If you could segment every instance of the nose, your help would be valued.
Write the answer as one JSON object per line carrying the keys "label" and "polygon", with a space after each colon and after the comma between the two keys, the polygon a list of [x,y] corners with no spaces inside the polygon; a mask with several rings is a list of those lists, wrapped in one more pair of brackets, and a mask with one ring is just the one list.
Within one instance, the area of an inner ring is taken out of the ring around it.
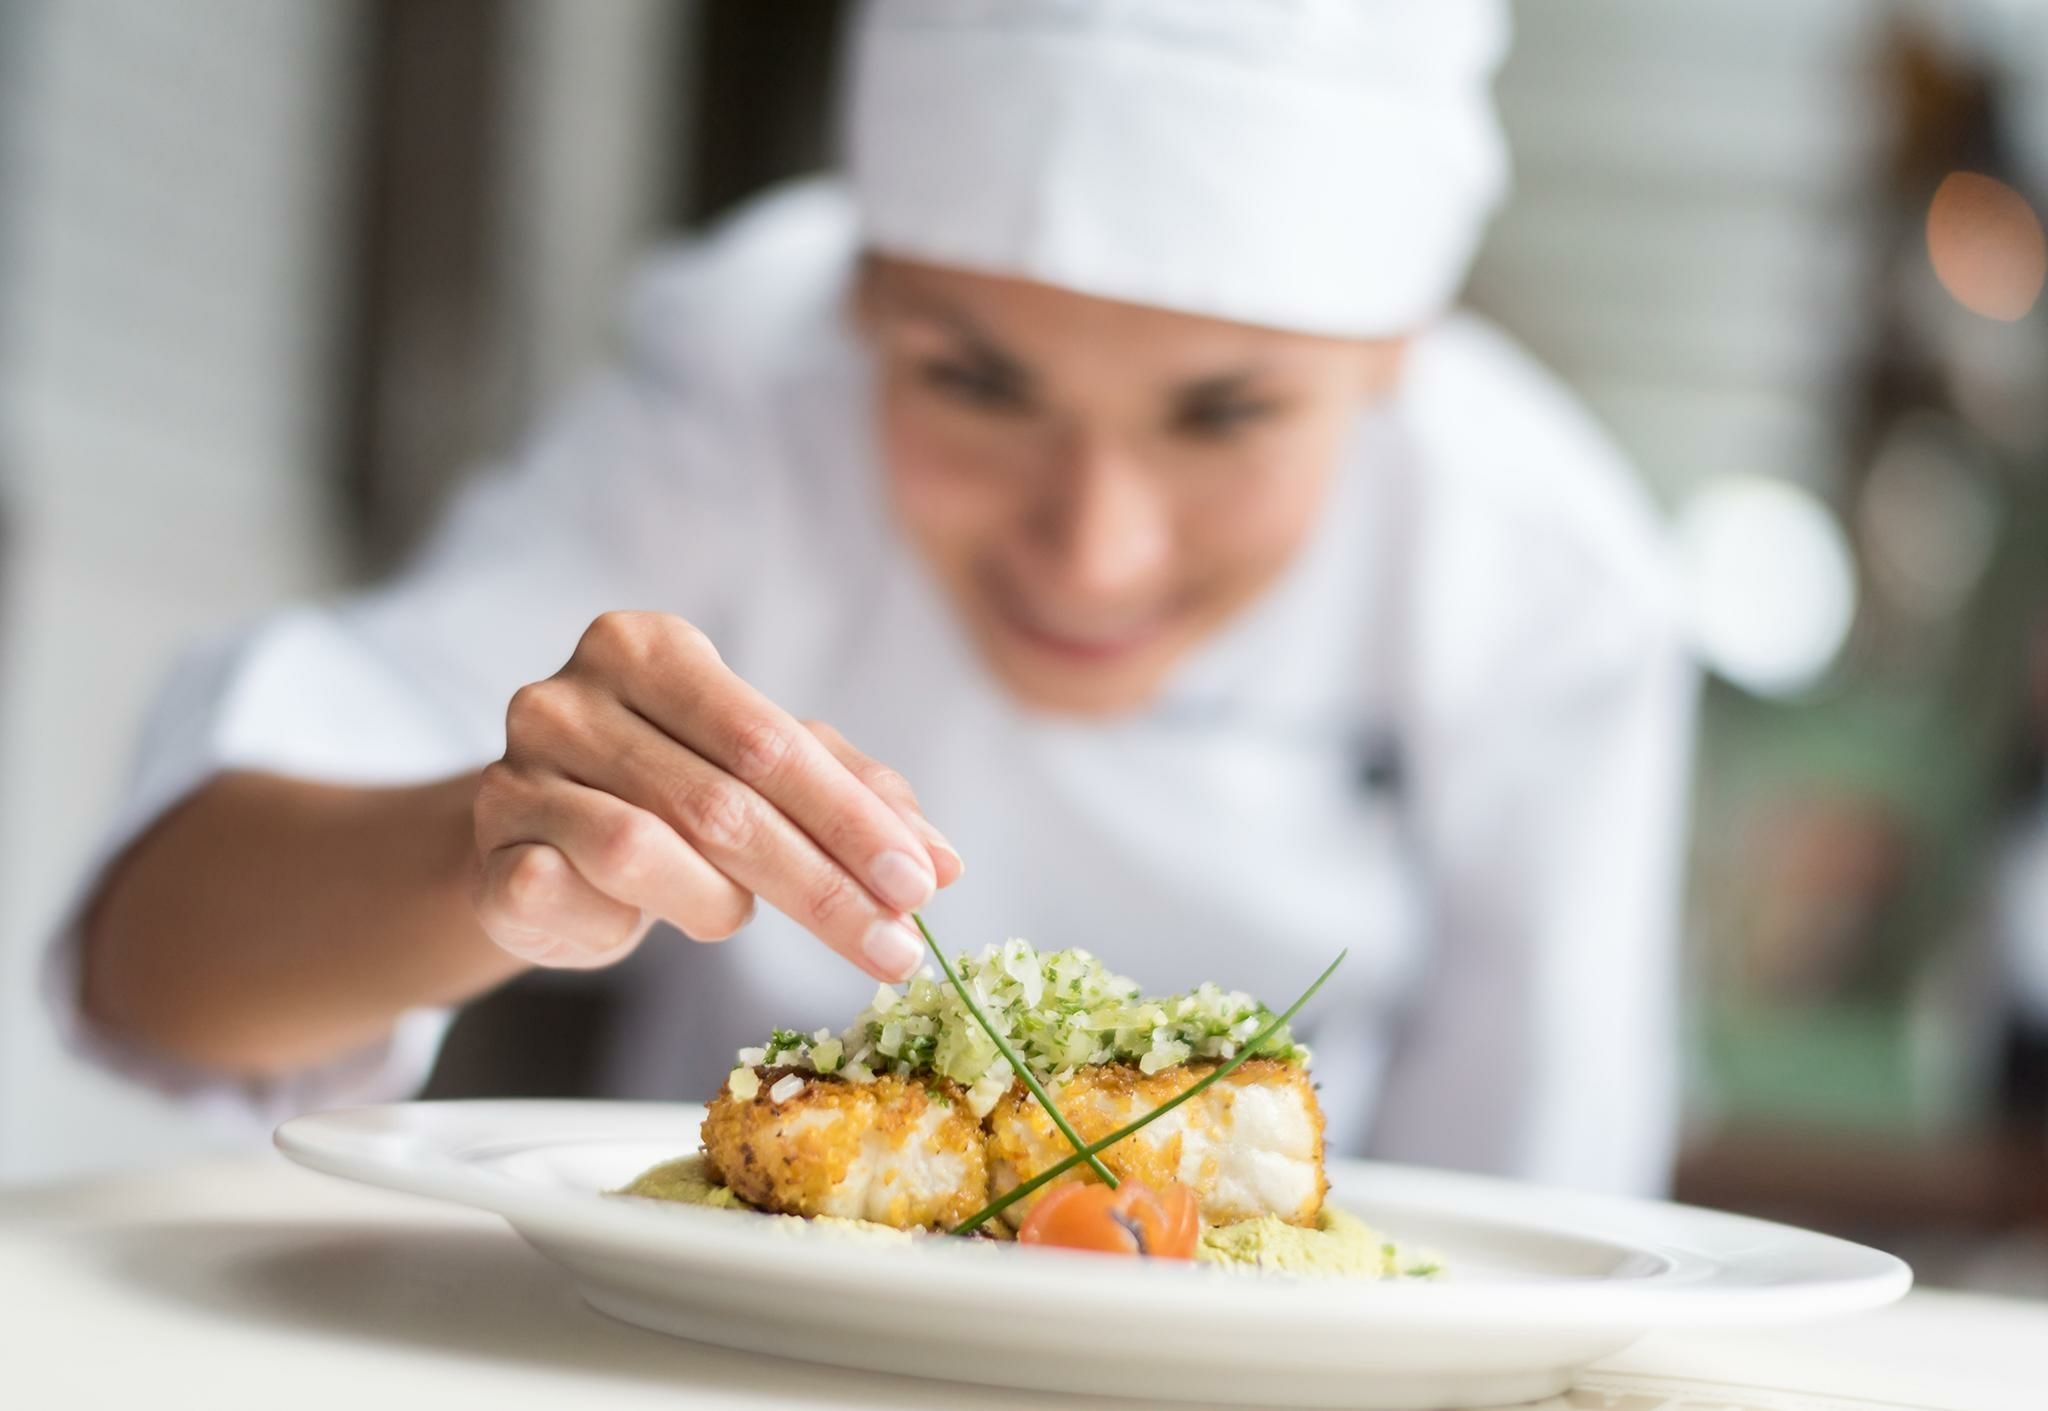
{"label": "nose", "polygon": [[1063,450],[1063,474],[1054,478],[1059,489],[1044,518],[1043,542],[1051,575],[1065,594],[1082,601],[1114,599],[1147,587],[1169,562],[1172,544],[1171,517],[1161,486],[1134,459],[1104,441],[1075,436]]}

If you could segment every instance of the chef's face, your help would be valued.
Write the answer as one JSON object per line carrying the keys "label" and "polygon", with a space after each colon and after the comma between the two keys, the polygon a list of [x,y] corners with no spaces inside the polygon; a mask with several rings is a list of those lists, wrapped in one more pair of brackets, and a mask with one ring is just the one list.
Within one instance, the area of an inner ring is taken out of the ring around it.
{"label": "chef's face", "polygon": [[1356,412],[1391,387],[1403,345],[1313,337],[1119,303],[1028,282],[873,257],[863,276],[860,314],[881,366],[883,445],[896,511],[998,677],[1026,705],[1057,712],[1101,714],[1133,710],[1152,698],[1181,658],[1268,588],[1308,538]]}

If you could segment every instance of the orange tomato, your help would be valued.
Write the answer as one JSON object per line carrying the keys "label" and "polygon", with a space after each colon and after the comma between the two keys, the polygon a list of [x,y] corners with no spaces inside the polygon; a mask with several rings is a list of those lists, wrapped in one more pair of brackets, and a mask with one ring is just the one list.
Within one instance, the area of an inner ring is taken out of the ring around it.
{"label": "orange tomato", "polygon": [[1114,1190],[1097,1183],[1058,1184],[1039,1197],[1017,1234],[1020,1242],[1155,1258],[1193,1259],[1201,1230],[1198,1203],[1192,1188],[1174,1182],[1158,1193],[1139,1181],[1127,1180]]}

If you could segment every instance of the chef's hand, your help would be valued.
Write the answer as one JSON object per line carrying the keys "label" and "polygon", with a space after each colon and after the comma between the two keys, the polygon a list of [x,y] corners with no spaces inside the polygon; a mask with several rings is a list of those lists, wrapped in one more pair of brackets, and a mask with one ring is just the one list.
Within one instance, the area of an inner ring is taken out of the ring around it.
{"label": "chef's hand", "polygon": [[861,754],[828,725],[794,719],[731,672],[702,631],[678,617],[619,611],[596,618],[561,671],[515,692],[508,709],[506,755],[483,772],[473,814],[481,864],[474,904],[484,929],[501,948],[537,965],[578,968],[606,965],[627,955],[659,919],[704,942],[728,937],[751,919],[757,896],[799,922],[836,951],[879,979],[899,982],[923,962],[925,945],[903,916],[962,873],[959,856],[923,816],[903,777]]}

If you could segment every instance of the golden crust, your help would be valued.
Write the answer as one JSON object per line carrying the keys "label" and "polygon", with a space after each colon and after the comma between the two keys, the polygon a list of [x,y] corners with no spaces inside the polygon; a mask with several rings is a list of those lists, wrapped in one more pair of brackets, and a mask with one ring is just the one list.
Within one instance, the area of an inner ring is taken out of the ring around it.
{"label": "golden crust", "polygon": [[[1066,1157],[1072,1148],[1021,1083],[1015,1084],[981,1123],[974,1121],[960,1086],[942,1078],[881,1075],[867,1084],[788,1068],[762,1068],[758,1095],[742,1102],[725,1089],[710,1103],[700,1133],[715,1178],[752,1206],[782,1214],[854,1216],[902,1228],[949,1228],[981,1209],[989,1200]],[[1271,1214],[1296,1225],[1314,1226],[1328,1189],[1324,1165],[1324,1119],[1305,1068],[1276,1060],[1254,1058],[1160,1121],[1104,1152],[1104,1162],[1117,1177],[1159,1186],[1178,1179],[1194,1186],[1211,1224]],[[1052,1096],[1083,1138],[1092,1142],[1181,1093],[1216,1065],[1198,1062],[1146,1075],[1133,1065],[1109,1064],[1082,1068]],[[1222,1169],[1235,1145],[1283,1158],[1296,1177],[1279,1203]],[[1240,1095],[1250,1088],[1268,1089],[1289,1116],[1291,1137],[1280,1150],[1271,1131],[1247,1134],[1234,1112]],[[769,1094],[779,1079],[792,1073],[804,1080],[801,1090],[779,1104]],[[1036,1201],[1035,1195],[1011,1207],[1005,1216],[1014,1228]],[[1082,1167],[1054,1184],[1095,1179]]]}
{"label": "golden crust", "polygon": [[[949,1227],[979,1210],[988,1200],[986,1144],[958,1086],[944,1079],[881,1075],[869,1084],[782,1068],[760,1070],[760,1091],[744,1102],[723,1089],[710,1105],[700,1131],[705,1152],[719,1179],[745,1201],[764,1210],[801,1216],[848,1215],[902,1228]],[[778,1079],[792,1072],[805,1079],[802,1090],[779,1104],[769,1094]],[[929,1167],[948,1177],[934,1183]]]}
{"label": "golden crust", "polygon": [[[1102,1161],[1119,1180],[1135,1179],[1156,1187],[1177,1179],[1195,1186],[1206,1220],[1219,1223],[1271,1213],[1296,1226],[1314,1226],[1329,1187],[1324,1166],[1324,1120],[1308,1075],[1300,1065],[1253,1058],[1163,1119],[1103,1152]],[[1313,1169],[1312,1185],[1298,1201],[1283,1209],[1249,1209],[1244,1193],[1219,1191],[1217,1148],[1232,1138],[1233,1109],[1242,1090],[1255,1087],[1277,1089],[1298,1102],[1307,1120],[1308,1143],[1293,1159]],[[1090,1144],[1188,1089],[1216,1064],[1181,1064],[1148,1076],[1131,1064],[1108,1064],[1081,1069],[1051,1096],[1082,1138]],[[1037,1101],[1018,1083],[992,1109],[987,1123],[993,1191],[999,1195],[1064,1159],[1072,1148]],[[1031,1196],[1011,1207],[1005,1217],[1019,1223],[1039,1196]],[[1047,1186],[1097,1179],[1081,1167]],[[1191,1172],[1185,1159],[1190,1138],[1201,1142],[1197,1168]]]}

